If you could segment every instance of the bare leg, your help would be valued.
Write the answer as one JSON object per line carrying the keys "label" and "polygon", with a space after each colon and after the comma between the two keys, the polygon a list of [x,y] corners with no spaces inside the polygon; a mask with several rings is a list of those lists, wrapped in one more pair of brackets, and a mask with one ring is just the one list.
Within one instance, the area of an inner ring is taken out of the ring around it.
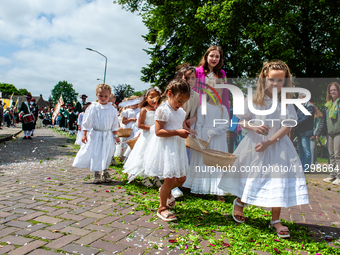
{"label": "bare leg", "polygon": [[[280,218],[281,207],[273,207],[272,210],[272,221],[277,220],[281,219]],[[281,223],[277,223],[273,225],[275,226],[273,227],[277,228],[282,226],[282,224]],[[286,235],[290,233],[287,231],[282,231],[281,230],[280,234]]]}
{"label": "bare leg", "polygon": [[186,176],[184,176],[180,178],[172,178],[175,179],[175,180],[171,189],[171,190],[182,185],[186,180]]}
{"label": "bare leg", "polygon": [[[165,178],[164,182],[160,190],[160,205],[159,209],[162,208],[167,207],[167,200],[174,184],[176,182],[176,178]],[[161,212],[159,210],[159,213],[166,213],[169,210],[164,210]],[[176,216],[170,216],[170,218],[174,218]]]}
{"label": "bare leg", "polygon": [[[243,207],[241,207],[236,204],[235,205],[235,213],[234,217],[239,220],[242,221],[244,221],[245,220],[243,212]],[[240,198],[237,198],[237,202],[239,202],[239,203],[244,205],[245,203],[242,202]]]}

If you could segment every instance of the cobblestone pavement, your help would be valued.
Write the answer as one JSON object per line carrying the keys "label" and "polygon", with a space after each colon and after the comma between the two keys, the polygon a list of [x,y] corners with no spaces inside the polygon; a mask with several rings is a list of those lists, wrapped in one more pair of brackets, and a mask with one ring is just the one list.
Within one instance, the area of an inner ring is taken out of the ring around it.
{"label": "cobblestone pavement", "polygon": [[[143,212],[136,211],[130,214],[136,204],[130,201],[126,202],[124,189],[115,189],[114,193],[105,192],[113,185],[121,185],[118,181],[105,185],[97,185],[83,179],[90,173],[85,169],[78,169],[71,167],[76,151],[67,141],[67,137],[54,132],[50,129],[41,129],[36,131],[32,140],[22,140],[22,134],[12,141],[0,144],[0,176],[1,180],[0,197],[0,254],[18,255],[23,254],[46,255],[63,253],[80,254],[163,254],[179,254],[184,251],[174,249],[170,251],[165,244],[162,250],[153,248],[154,244],[162,242],[188,232],[182,230],[178,233],[174,233],[167,224],[159,220],[152,222],[147,221],[153,216],[142,216]],[[315,239],[319,239],[327,234],[339,239],[340,213],[340,206],[339,187],[321,182],[326,174],[307,174],[310,204],[282,210],[282,218],[306,226],[316,233]],[[258,254],[270,254],[264,252]]]}

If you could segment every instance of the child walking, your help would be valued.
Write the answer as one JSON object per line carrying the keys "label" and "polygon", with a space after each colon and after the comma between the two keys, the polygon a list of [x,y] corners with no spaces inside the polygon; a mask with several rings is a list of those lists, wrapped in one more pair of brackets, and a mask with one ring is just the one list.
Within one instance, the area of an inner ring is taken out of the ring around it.
{"label": "child walking", "polygon": [[161,98],[162,94],[161,90],[157,86],[152,88],[148,89],[144,95],[144,99],[139,105],[141,109],[139,118],[138,119],[138,126],[141,132],[137,141],[135,145],[124,166],[124,172],[129,174],[128,178],[130,182],[135,179],[139,175],[144,177],[142,182],[144,186],[151,187],[155,185],[160,187],[162,185],[158,177],[154,177],[154,183],[151,183],[148,177],[149,176],[145,176],[143,166],[144,154],[150,140],[152,136],[150,132],[151,127],[155,125],[155,111],[160,103]]}
{"label": "child walking", "polygon": [[[120,143],[116,144],[116,148],[115,150],[114,157],[116,157],[122,159],[123,156],[125,152],[127,144],[122,141],[125,141],[125,138],[122,137],[118,139],[120,139]],[[122,112],[126,109],[123,107],[121,107],[118,112],[118,124],[119,128],[124,128],[126,127],[125,124],[122,123]],[[123,102],[124,102],[128,99],[123,99],[122,103]]]}
{"label": "child walking", "polygon": [[84,114],[87,108],[91,103],[89,102],[85,104],[84,104],[82,108],[82,112],[79,114],[77,123],[77,127],[78,133],[77,131],[77,136],[75,144],[82,146],[83,144],[81,140],[82,140],[83,132],[83,128],[82,126]]}
{"label": "child walking", "polygon": [[[200,104],[200,99],[199,94],[195,91],[193,89],[196,85],[196,71],[195,67],[190,65],[190,63],[184,63],[184,64],[177,66],[176,71],[177,69],[176,79],[182,79],[186,81],[189,85],[191,89],[190,92],[190,97],[188,101],[183,105],[183,110],[186,112],[185,121],[188,128],[195,128],[195,124],[197,120],[197,110]],[[183,196],[183,192],[177,187],[171,191],[172,195],[176,198]],[[188,161],[190,165],[190,152],[191,152],[190,148],[187,148],[187,151]]]}
{"label": "child walking", "polygon": [[[108,103],[110,104],[111,103],[114,107],[115,115],[119,116],[118,115],[118,110],[117,112],[115,101],[116,103],[116,98],[114,94],[112,93],[109,98],[109,99]],[[115,160],[113,156],[111,160],[111,165],[118,165],[118,164]],[[116,152],[117,146],[117,144],[120,144],[116,142],[116,143],[115,147],[114,145],[115,149]],[[118,126],[119,128],[119,119],[117,116]],[[118,137],[119,141],[121,140]],[[114,151],[114,155],[115,153]]]}
{"label": "child walking", "polygon": [[[140,111],[140,107],[139,109],[138,104],[139,103],[132,105],[126,110],[122,112],[122,123],[126,125],[126,128],[132,128],[133,124],[136,123],[137,119],[137,115]],[[132,96],[128,99],[131,100],[139,99],[138,98],[138,96]],[[134,132],[132,132],[130,136],[126,139],[128,140],[134,137]]]}
{"label": "child walking", "polygon": [[[100,171],[103,171],[103,176],[104,182],[108,182],[112,181],[108,171],[115,148],[115,143],[120,143],[117,135],[118,125],[118,118],[116,109],[113,107],[112,103],[108,103],[111,92],[111,87],[106,84],[98,84],[96,90],[96,95],[98,99],[98,102],[93,102],[87,109],[83,118],[83,134],[82,141],[84,144],[78,152],[73,164],[74,167],[83,168],[90,168],[90,171],[95,173],[94,183],[101,183],[101,178]],[[89,135],[87,134],[91,131]]]}
{"label": "child walking", "polygon": [[[237,196],[233,205],[233,217],[236,222],[241,223],[245,221],[243,209],[246,204],[272,208],[272,220],[269,226],[274,228],[278,236],[282,238],[289,238],[290,236],[288,228],[280,224],[280,217],[281,207],[288,207],[305,204],[309,204],[308,193],[302,166],[296,151],[291,141],[287,135],[291,127],[295,125],[297,118],[296,112],[293,105],[281,105],[279,101],[274,112],[267,115],[256,115],[251,112],[248,107],[248,98],[245,101],[245,111],[244,115],[237,115],[243,128],[247,129],[248,133],[238,146],[234,153],[238,157],[233,166],[238,170],[238,174],[234,175],[230,172],[224,173],[218,187],[223,190]],[[256,90],[252,102],[255,109],[260,110],[266,110],[271,109],[273,102],[273,97],[281,98],[281,91],[282,87],[291,87],[291,74],[286,63],[279,61],[265,63],[259,76]],[[279,172],[269,170],[280,167],[294,168],[297,172],[277,171]],[[241,172],[246,167],[250,169],[259,168],[260,171]],[[281,107],[286,107],[286,115],[281,115]],[[256,149],[251,153],[241,154],[253,149]],[[249,120],[254,120],[249,125]],[[287,98],[292,97],[288,93]],[[255,120],[262,120],[263,124],[260,122]],[[284,120],[285,126],[281,125]]]}
{"label": "child walking", "polygon": [[[212,92],[216,105],[212,98],[208,97],[207,112],[206,116],[201,114],[201,105],[198,109],[196,126],[197,136],[205,141],[209,140],[209,148],[217,151],[228,152],[228,147],[225,134],[229,128],[229,124],[218,124],[214,127],[214,119],[220,119],[229,120],[229,115],[225,106],[220,104],[216,94]],[[183,185],[183,187],[191,189],[191,193],[198,194],[209,194],[216,195],[217,200],[224,201],[224,196],[228,194],[217,187],[221,177],[220,174],[215,171],[213,167],[204,166],[202,153],[191,149],[190,169],[186,181]],[[223,89],[215,89],[221,97]]]}
{"label": "child walking", "polygon": [[[131,134],[128,138],[124,138],[124,142],[130,139],[134,138],[134,133],[133,126],[137,121],[137,116],[139,112],[140,114],[140,109],[138,106],[138,105],[140,102],[140,101],[133,105],[130,105],[126,111],[125,109],[122,113],[122,122],[125,126],[126,124],[126,128],[132,128],[132,130]],[[127,147],[124,153],[124,155],[122,159],[126,160],[129,155],[131,151],[129,148],[130,147]],[[131,100],[136,100],[140,97],[136,96],[132,96],[128,99]]]}
{"label": "child walking", "polygon": [[169,207],[173,208],[175,202],[171,194],[171,190],[181,185],[185,182],[186,176],[188,169],[188,161],[184,139],[191,133],[187,130],[183,129],[183,125],[185,125],[185,111],[181,108],[186,101],[190,98],[190,87],[186,81],[182,80],[173,80],[167,87],[164,96],[167,96],[167,100],[156,109],[155,116],[155,134],[151,138],[145,153],[143,168],[145,171],[145,175],[158,177],[165,180],[160,190],[160,206],[156,215],[165,221],[172,221],[176,220],[175,215],[169,211]]}

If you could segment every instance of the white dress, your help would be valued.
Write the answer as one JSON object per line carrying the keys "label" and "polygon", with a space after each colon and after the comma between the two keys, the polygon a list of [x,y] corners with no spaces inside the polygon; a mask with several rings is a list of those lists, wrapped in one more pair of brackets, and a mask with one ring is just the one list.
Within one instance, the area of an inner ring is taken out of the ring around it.
{"label": "white dress", "polygon": [[73,167],[86,168],[90,168],[90,171],[101,171],[109,168],[115,149],[115,140],[113,136],[113,131],[118,131],[118,114],[116,109],[110,104],[102,105],[94,101],[86,110],[83,119],[83,130],[92,130],[88,135],[88,142],[80,148],[73,163]]}
{"label": "white dress", "polygon": [[[138,125],[138,121],[140,114],[139,112],[136,116],[136,123],[135,121],[131,127],[132,128],[132,132],[130,136],[130,138],[132,134],[134,136],[130,139],[132,139],[136,137],[140,134],[140,131]],[[128,158],[131,152],[131,150],[130,146],[127,146],[127,147],[124,153],[124,157]],[[127,139],[126,141],[128,141]]]}
{"label": "white dress", "polygon": [[78,129],[77,136],[75,144],[80,145],[82,146],[83,144],[81,140],[83,135],[83,129],[82,125],[84,112],[81,112],[78,117],[77,124],[77,126],[78,124],[81,128],[80,132]]}
{"label": "white dress", "polygon": [[[143,164],[143,168],[146,176],[157,176],[161,179],[170,178],[174,177],[179,178],[185,176],[188,170],[188,160],[186,152],[185,140],[179,136],[163,137],[159,137],[153,134],[146,150]],[[169,104],[167,101],[158,107],[155,113],[155,121],[160,121],[165,122],[163,128],[167,130],[172,130],[183,129],[183,124],[186,113],[181,107],[176,112]]]}
{"label": "white dress", "polygon": [[[263,152],[254,152],[240,155],[232,167],[237,171],[224,173],[218,187],[223,190],[241,198],[241,201],[250,204],[263,207],[289,207],[309,203],[308,194],[304,175],[301,163],[293,144],[288,136],[284,136],[282,139],[271,145]],[[233,154],[238,155],[254,148],[258,143],[266,141],[276,133],[281,128],[281,120],[291,120],[283,122],[288,125],[294,126],[297,116],[293,105],[287,105],[287,111],[286,116],[281,116],[281,103],[278,101],[278,107],[272,114],[266,115],[256,115],[250,112],[246,98],[245,103],[245,114],[236,116],[241,120],[246,120],[257,119],[261,120],[270,127],[268,136],[258,134],[250,129]],[[254,105],[254,108],[261,110],[266,110],[272,107],[272,99],[266,96],[265,99],[266,106],[258,106]],[[258,171],[255,169],[265,170],[265,166],[267,171]],[[279,119],[280,121],[272,121],[272,119]],[[256,122],[250,122],[253,126]]]}
{"label": "white dress", "polygon": [[[146,130],[140,129],[140,135],[131,152],[124,166],[124,173],[128,173],[129,177],[129,182],[130,182],[139,175],[144,175],[143,164],[145,152],[146,149],[152,136],[149,130]],[[151,126],[155,124],[155,111],[151,111],[147,110],[146,115],[144,122],[145,125]]]}
{"label": "white dress", "polygon": [[[120,137],[119,138],[121,142],[118,144],[116,144],[116,148],[115,150],[114,157],[121,157],[123,156],[126,149],[127,144],[123,142],[127,141],[124,139],[126,138]],[[118,121],[121,128],[125,128],[125,124],[122,123],[122,117],[120,114],[118,117]]]}
{"label": "white dress", "polygon": [[[217,187],[220,181],[221,177],[220,173],[216,173],[216,170],[211,171],[214,167],[211,168],[204,165],[202,153],[198,152],[194,150],[190,150],[190,170],[187,175],[186,182],[182,185],[187,188],[190,188],[192,193],[197,194],[227,195],[227,193]],[[229,120],[229,115],[225,106],[223,106],[223,115],[222,113],[220,105],[213,105],[209,103],[207,105],[207,115],[201,115],[201,105],[198,109],[197,114],[196,130],[198,134],[198,137],[206,141],[208,140],[208,131],[213,130],[216,134],[211,139],[209,143],[209,148],[218,151],[228,152],[228,147],[225,134],[229,128],[229,123],[216,125],[214,128],[214,119],[220,119]]]}
{"label": "white dress", "polygon": [[[127,119],[133,118],[137,118],[137,114],[140,113],[140,108],[135,108],[137,109],[128,109],[122,112],[122,117],[125,117]],[[127,125],[126,123],[126,128],[133,128],[133,124],[137,123],[135,122],[130,121]],[[134,130],[132,130],[131,135],[125,140],[128,140],[134,137]]]}

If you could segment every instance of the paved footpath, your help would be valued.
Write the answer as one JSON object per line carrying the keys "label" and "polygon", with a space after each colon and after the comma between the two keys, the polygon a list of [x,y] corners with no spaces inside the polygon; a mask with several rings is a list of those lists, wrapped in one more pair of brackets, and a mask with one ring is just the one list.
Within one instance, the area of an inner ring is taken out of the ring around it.
{"label": "paved footpath", "polygon": [[[46,255],[63,253],[78,254],[155,254],[181,254],[181,250],[169,250],[165,245],[164,249],[155,249],[152,244],[162,242],[163,238],[173,238],[175,234],[169,228],[167,224],[159,220],[152,222],[147,221],[153,216],[142,216],[142,211],[129,214],[136,204],[130,201],[126,202],[124,188],[117,190],[113,193],[104,192],[110,188],[106,185],[94,185],[91,180],[83,181],[90,171],[83,169],[76,169],[71,166],[76,152],[73,146],[67,143],[67,137],[54,132],[50,129],[38,129],[32,140],[22,140],[22,133],[16,139],[0,144],[0,176],[1,180],[0,195],[0,254],[18,255],[23,254]],[[324,238],[327,234],[339,239],[340,213],[340,186],[328,185],[321,183],[326,174],[307,174],[310,201],[309,205],[299,206],[282,210],[282,218],[306,226],[315,233],[315,239]],[[109,186],[122,184],[116,181]]]}
{"label": "paved footpath", "polygon": [[15,127],[10,127],[10,128],[2,126],[2,129],[0,129],[0,143],[8,140],[12,139],[12,137],[17,135],[22,131],[21,124],[19,124]]}

